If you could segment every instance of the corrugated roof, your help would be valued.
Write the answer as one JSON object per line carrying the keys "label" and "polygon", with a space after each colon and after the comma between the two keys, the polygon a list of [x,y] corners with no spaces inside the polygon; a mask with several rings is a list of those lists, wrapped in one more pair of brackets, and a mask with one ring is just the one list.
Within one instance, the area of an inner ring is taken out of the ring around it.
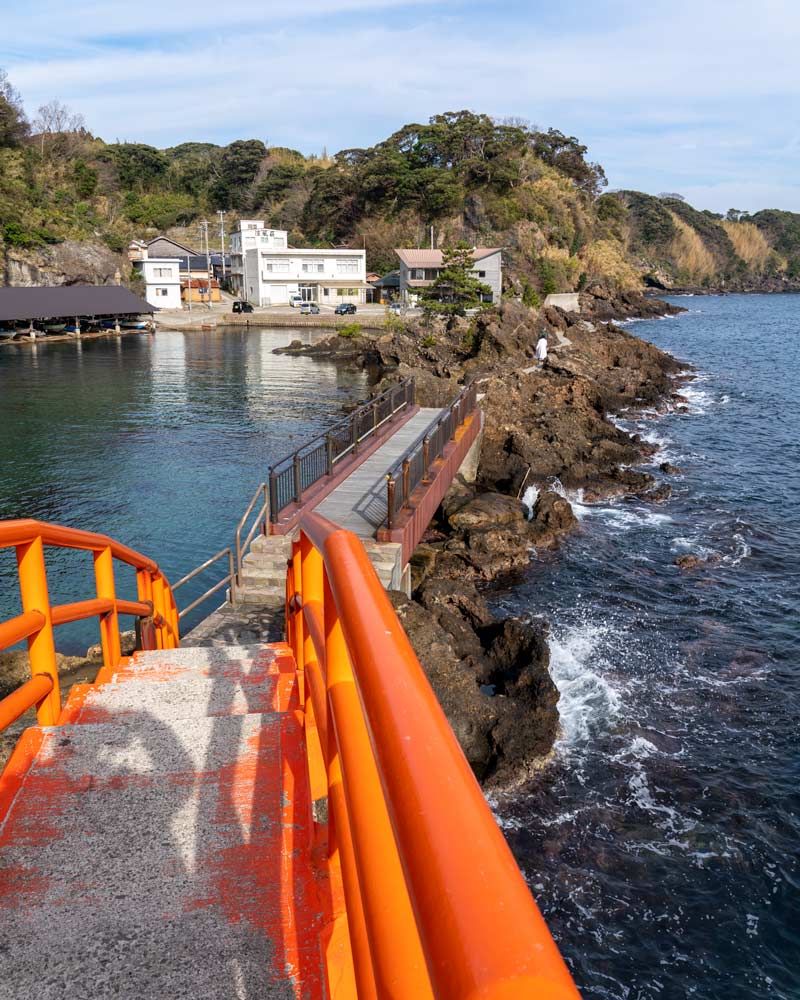
{"label": "corrugated roof", "polygon": [[117,286],[77,286],[0,288],[0,322],[44,319],[123,315],[156,312],[155,308],[128,289]]}
{"label": "corrugated roof", "polygon": [[[434,268],[443,266],[443,254],[442,250],[416,249],[395,249],[395,252],[403,263],[408,267],[427,267]],[[502,248],[473,248],[471,252],[474,261],[478,261],[501,251]]]}

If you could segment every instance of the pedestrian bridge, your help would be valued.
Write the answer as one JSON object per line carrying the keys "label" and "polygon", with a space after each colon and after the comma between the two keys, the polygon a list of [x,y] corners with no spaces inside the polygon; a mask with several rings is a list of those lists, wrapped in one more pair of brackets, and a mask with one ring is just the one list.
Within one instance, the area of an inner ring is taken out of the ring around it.
{"label": "pedestrian bridge", "polygon": [[356,535],[363,543],[384,586],[409,592],[409,559],[459,469],[477,450],[482,421],[474,382],[464,387],[447,407],[435,408],[417,406],[414,379],[399,382],[275,464],[257,491],[237,530],[236,561],[233,600],[248,604],[268,604],[282,601],[286,560],[290,553],[290,539],[305,513],[314,510]]}
{"label": "pedestrian bridge", "polygon": [[[16,550],[20,613],[0,625],[0,649],[27,642],[31,678],[0,702],[0,731],[36,709],[36,722],[23,732],[0,780],[0,938],[4,995],[59,1000],[112,996],[126,1000],[229,1000],[384,1000],[518,1000],[576,998],[575,986],[385,593],[362,540],[405,547],[421,532],[426,508],[451,479],[477,421],[468,393],[429,421],[406,386],[373,414],[370,435],[358,410],[349,442],[326,438],[322,458],[292,457],[290,477],[276,466],[261,505],[251,503],[252,528],[240,523],[236,546],[207,561],[200,571],[226,561],[229,575],[209,592],[228,586],[234,598],[248,542],[281,537],[290,548],[283,566],[285,642],[209,648],[183,646],[175,592],[190,576],[172,587],[155,561],[103,535],[27,520],[0,522],[0,548]],[[62,698],[54,649],[58,626],[90,617],[99,621],[104,664],[93,683],[75,686]],[[46,554],[52,547],[89,553],[86,600],[54,606],[48,592]],[[134,617],[138,651],[121,656],[120,616]],[[119,564],[135,572],[136,596],[118,594]],[[339,515],[355,532],[325,517],[322,510]]]}

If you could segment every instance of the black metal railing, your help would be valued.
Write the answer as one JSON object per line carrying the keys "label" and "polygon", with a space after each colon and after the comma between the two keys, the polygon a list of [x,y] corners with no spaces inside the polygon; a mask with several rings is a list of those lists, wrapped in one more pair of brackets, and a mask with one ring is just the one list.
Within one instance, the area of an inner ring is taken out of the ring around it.
{"label": "black metal railing", "polygon": [[356,453],[362,443],[375,435],[380,427],[404,410],[414,405],[415,393],[414,378],[409,378],[397,383],[377,397],[354,410],[348,417],[305,444],[270,468],[268,477],[269,491],[269,518],[271,523],[277,523],[282,512],[293,504],[300,504],[306,491],[314,484],[326,476],[332,475],[336,465],[347,455]]}
{"label": "black metal railing", "polygon": [[403,508],[407,506],[412,493],[419,485],[427,480],[433,463],[441,457],[447,444],[454,438],[456,431],[477,406],[477,384],[473,381],[464,387],[453,402],[404,453],[387,474],[387,522],[390,529],[394,527],[397,516]]}

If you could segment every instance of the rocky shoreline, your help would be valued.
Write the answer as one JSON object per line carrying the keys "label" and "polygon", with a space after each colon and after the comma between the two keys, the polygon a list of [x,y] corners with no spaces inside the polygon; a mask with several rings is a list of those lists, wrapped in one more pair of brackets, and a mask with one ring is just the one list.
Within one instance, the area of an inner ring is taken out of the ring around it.
{"label": "rocky shoreline", "polygon": [[[488,608],[483,591],[524,571],[537,551],[553,548],[579,525],[564,492],[581,489],[586,501],[631,494],[658,504],[669,498],[671,466],[662,466],[660,480],[634,467],[655,452],[654,447],[616,427],[608,417],[623,410],[650,409],[665,411],[674,400],[686,365],[616,326],[613,319],[675,315],[683,309],[637,294],[615,295],[597,286],[582,294],[580,315],[553,306],[534,311],[512,301],[469,320],[399,325],[377,338],[333,337],[308,347],[296,344],[282,350],[372,368],[382,380],[414,375],[422,405],[446,405],[466,379],[476,378],[485,424],[476,482],[455,481],[412,559],[412,599],[392,593],[394,605],[471,766],[486,789],[501,791],[524,779],[550,752],[558,733],[558,692],[550,676],[546,625],[516,617],[496,618]],[[546,330],[551,350],[543,366],[534,360],[534,344],[541,330]]]}

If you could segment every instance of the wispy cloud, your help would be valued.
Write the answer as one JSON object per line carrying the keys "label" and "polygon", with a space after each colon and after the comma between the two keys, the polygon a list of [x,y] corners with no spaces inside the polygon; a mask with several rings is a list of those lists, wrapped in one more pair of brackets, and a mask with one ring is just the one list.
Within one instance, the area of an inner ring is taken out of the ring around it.
{"label": "wispy cloud", "polygon": [[224,141],[253,135],[308,151],[372,143],[406,122],[465,106],[499,116],[514,114],[579,135],[608,170],[612,185],[654,190],[692,188],[705,206],[723,210],[732,196],[738,207],[760,207],[755,200],[772,191],[800,209],[800,192],[791,184],[800,163],[794,108],[800,89],[794,58],[800,42],[800,8],[783,0],[765,0],[757,10],[751,0],[656,0],[633,11],[626,0],[574,1],[558,9],[542,3],[423,0],[303,0],[292,5],[241,0],[227,8],[201,0],[186,8],[149,9],[147,23],[129,3],[39,3],[4,14],[4,31],[13,42],[6,65],[30,108],[56,95],[84,113],[91,128],[108,139],[126,138],[166,145],[190,139]]}

